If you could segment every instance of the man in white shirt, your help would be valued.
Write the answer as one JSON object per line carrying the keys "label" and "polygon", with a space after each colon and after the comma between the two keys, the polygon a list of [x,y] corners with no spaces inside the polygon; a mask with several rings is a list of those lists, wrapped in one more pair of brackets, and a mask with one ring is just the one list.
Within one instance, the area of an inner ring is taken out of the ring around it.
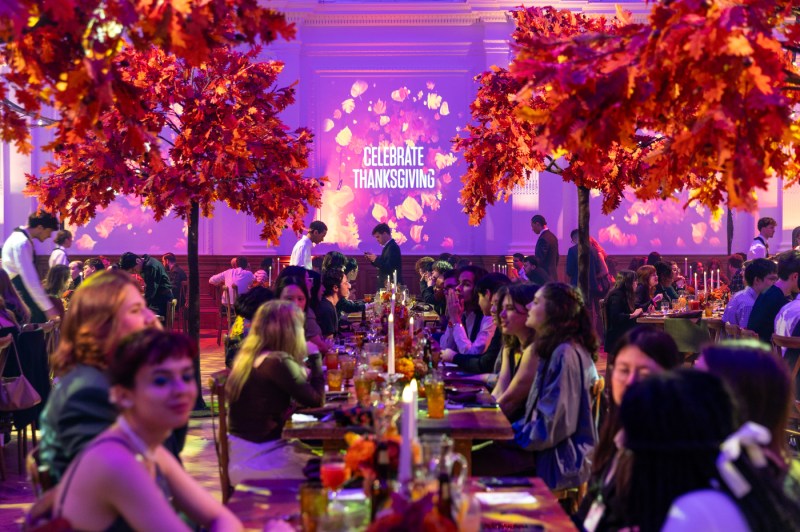
{"label": "man in white shirt", "polygon": [[73,242],[73,236],[71,232],[67,230],[59,230],[54,239],[55,246],[49,258],[49,269],[56,265],[69,265],[69,260],[66,252],[66,248],[70,248]]}
{"label": "man in white shirt", "polygon": [[758,220],[757,225],[759,235],[755,237],[748,251],[747,260],[753,260],[757,258],[767,258],[769,255],[769,248],[767,240],[773,237],[776,229],[777,221],[769,217],[765,217]]}
{"label": "man in white shirt", "polygon": [[223,285],[227,288],[222,294],[221,305],[222,303],[223,310],[229,301],[234,302],[234,298],[232,288],[235,284],[238,290],[238,296],[246,293],[254,279],[254,274],[247,269],[248,263],[246,257],[240,256],[231,259],[231,268],[220,273],[216,274],[209,278],[209,283],[213,285]]}
{"label": "man in white shirt", "polygon": [[[527,281],[528,279],[525,272],[524,263],[525,255],[521,253],[515,253],[512,258],[514,270],[516,274],[518,279],[522,281]],[[513,275],[508,276],[513,279]]]}
{"label": "man in white shirt", "polygon": [[729,302],[722,317],[723,322],[733,324],[743,328],[747,328],[750,315],[754,304],[759,294],[773,285],[777,280],[777,265],[768,259],[760,258],[749,263],[746,268],[744,276],[747,287],[734,295]]}
{"label": "man in white shirt", "polygon": [[33,238],[43,242],[49,239],[53,231],[58,230],[58,221],[55,216],[45,211],[38,211],[31,214],[28,219],[28,225],[16,228],[7,239],[2,248],[2,267],[8,274],[15,288],[23,300],[31,310],[31,323],[43,323],[58,316],[57,311],[44,290],[35,265],[35,251]]}
{"label": "man in white shirt", "polygon": [[300,266],[310,270],[312,269],[312,258],[311,253],[312,245],[321,243],[324,239],[327,233],[327,227],[322,221],[315,221],[310,224],[308,233],[301,238],[295,245],[292,251],[289,264],[293,266]]}

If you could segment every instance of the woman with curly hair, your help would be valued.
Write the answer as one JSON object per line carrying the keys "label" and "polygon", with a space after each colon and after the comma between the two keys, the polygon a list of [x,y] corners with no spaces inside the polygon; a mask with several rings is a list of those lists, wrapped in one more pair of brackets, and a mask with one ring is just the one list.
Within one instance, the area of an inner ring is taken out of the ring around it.
{"label": "woman with curly hair", "polygon": [[596,432],[591,413],[591,386],[598,376],[594,364],[598,343],[591,324],[591,318],[578,291],[565,283],[548,283],[539,290],[529,305],[526,325],[535,331],[535,351],[540,360],[528,399],[524,417],[513,425],[516,443],[524,450],[533,451],[536,475],[544,480],[552,490],[579,486],[589,478],[591,467],[590,455],[596,442]]}
{"label": "woman with curly hair", "polygon": [[51,362],[58,381],[49,398],[40,418],[41,437],[40,450],[42,462],[49,467],[54,480],[58,481],[69,464],[85,445],[113,423],[118,415],[116,409],[109,400],[110,383],[106,373],[109,359],[122,338],[129,334],[148,328],[161,328],[161,324],[154,312],[148,308],[137,285],[128,274],[116,270],[97,273],[85,281],[74,294],[62,325],[60,342]]}

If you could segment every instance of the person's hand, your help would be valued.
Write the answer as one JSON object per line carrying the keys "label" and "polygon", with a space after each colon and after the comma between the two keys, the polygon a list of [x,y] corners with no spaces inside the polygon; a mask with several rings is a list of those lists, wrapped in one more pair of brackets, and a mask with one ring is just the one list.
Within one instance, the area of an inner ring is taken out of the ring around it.
{"label": "person's hand", "polygon": [[457,353],[453,350],[448,348],[441,351],[440,360],[447,362],[452,362]]}
{"label": "person's hand", "polygon": [[365,257],[366,257],[368,261],[373,262],[376,260],[377,256],[373,253],[365,253]]}
{"label": "person's hand", "polygon": [[647,311],[647,312],[651,314],[655,312],[655,306],[651,304],[648,308]]}
{"label": "person's hand", "polygon": [[48,320],[53,320],[59,318],[59,314],[55,307],[53,307],[46,311],[45,310],[45,314]]}
{"label": "person's hand", "polygon": [[643,309],[641,308],[637,308],[630,316],[631,319],[633,319],[637,318],[643,314]]}
{"label": "person's hand", "polygon": [[652,298],[653,303],[659,303],[663,298],[663,294],[657,294]]}
{"label": "person's hand", "polygon": [[447,313],[450,323],[455,324],[461,323],[463,312],[463,303],[458,295],[455,291],[449,291],[446,293]]}

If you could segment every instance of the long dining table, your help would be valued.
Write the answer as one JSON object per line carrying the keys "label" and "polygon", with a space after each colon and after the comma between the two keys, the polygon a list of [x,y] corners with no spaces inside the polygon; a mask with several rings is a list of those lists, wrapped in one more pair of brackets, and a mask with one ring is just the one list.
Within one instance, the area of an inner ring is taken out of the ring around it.
{"label": "long dining table", "polygon": [[[574,531],[576,528],[557,500],[543,481],[539,478],[515,479],[528,481],[528,486],[500,488],[487,488],[481,478],[469,478],[466,489],[479,500],[481,510],[480,521],[474,529],[493,530]],[[245,530],[286,530],[285,524],[291,527],[298,527],[301,522],[299,500],[300,485],[304,481],[297,479],[263,479],[243,482],[237,486],[226,506],[243,522]]]}

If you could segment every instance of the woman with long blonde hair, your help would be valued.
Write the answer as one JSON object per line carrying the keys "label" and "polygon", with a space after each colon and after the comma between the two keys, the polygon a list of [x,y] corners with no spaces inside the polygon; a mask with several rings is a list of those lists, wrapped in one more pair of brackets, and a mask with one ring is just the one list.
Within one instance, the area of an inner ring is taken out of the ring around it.
{"label": "woman with long blonde hair", "polygon": [[49,466],[51,474],[57,482],[72,460],[87,443],[111,425],[117,417],[117,410],[109,400],[110,385],[106,372],[110,357],[123,337],[146,328],[162,328],[158,318],[147,306],[138,288],[129,275],[120,271],[106,271],[94,275],[82,283],[74,295],[61,327],[60,343],[52,358],[51,365],[59,379],[47,402],[40,420],[41,434],[40,452],[43,463]]}
{"label": "woman with long blonde hair", "polygon": [[254,316],[249,333],[235,359],[226,387],[229,400],[229,433],[230,452],[229,475],[233,485],[245,480],[259,478],[303,478],[302,469],[313,455],[300,442],[281,439],[284,422],[290,417],[292,401],[308,407],[322,406],[324,399],[324,380],[319,353],[308,354],[304,331],[305,315],[292,301],[274,300],[263,304]]}

